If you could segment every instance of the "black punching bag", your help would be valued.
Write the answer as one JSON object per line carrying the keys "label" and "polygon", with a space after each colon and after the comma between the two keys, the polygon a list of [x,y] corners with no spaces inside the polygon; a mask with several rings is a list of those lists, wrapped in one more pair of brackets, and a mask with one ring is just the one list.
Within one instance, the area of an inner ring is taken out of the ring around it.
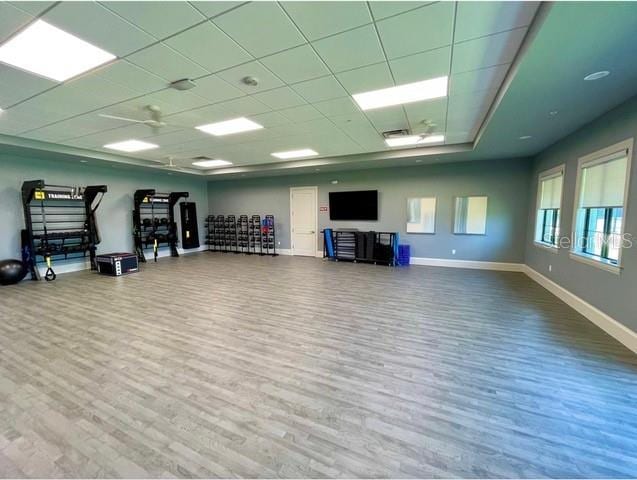
{"label": "black punching bag", "polygon": [[193,202],[180,202],[181,224],[181,230],[182,234],[181,238],[182,248],[187,249],[199,248],[200,245],[199,240],[196,209],[196,204]]}

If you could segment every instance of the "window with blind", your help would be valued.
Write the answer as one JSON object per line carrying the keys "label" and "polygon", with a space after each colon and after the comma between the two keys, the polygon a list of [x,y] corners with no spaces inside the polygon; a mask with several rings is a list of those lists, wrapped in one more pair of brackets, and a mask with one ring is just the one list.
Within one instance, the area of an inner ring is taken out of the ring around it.
{"label": "window with blind", "polygon": [[560,231],[560,217],[563,179],[564,173],[564,166],[562,165],[548,171],[541,173],[539,177],[537,207],[536,217],[535,240],[539,245],[557,248]]}
{"label": "window with blind", "polygon": [[573,253],[612,266],[620,266],[624,229],[624,215],[632,151],[632,140],[580,159],[576,203]]}

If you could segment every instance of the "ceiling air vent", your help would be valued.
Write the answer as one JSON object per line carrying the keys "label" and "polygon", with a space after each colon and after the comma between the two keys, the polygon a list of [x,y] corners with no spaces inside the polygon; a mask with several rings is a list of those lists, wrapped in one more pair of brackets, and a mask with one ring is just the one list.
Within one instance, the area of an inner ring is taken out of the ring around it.
{"label": "ceiling air vent", "polygon": [[212,158],[207,156],[195,156],[197,157],[193,157],[192,160],[202,161],[203,160],[212,160]]}
{"label": "ceiling air vent", "polygon": [[398,130],[386,131],[382,133],[382,134],[385,139],[398,138],[411,135],[407,129],[400,129]]}

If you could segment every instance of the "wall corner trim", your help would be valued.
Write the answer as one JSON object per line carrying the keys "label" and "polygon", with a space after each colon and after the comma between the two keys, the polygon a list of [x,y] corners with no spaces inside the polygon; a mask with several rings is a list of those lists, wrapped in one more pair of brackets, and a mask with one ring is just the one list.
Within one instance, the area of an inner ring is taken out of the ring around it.
{"label": "wall corner trim", "polygon": [[637,353],[637,333],[566,289],[528,266],[524,265],[524,273],[537,283],[564,302],[632,351]]}
{"label": "wall corner trim", "polygon": [[410,260],[410,264],[414,265],[459,268],[477,269],[488,270],[522,272],[525,270],[525,265],[520,263],[495,262],[462,260],[435,258],[421,257],[412,257]]}

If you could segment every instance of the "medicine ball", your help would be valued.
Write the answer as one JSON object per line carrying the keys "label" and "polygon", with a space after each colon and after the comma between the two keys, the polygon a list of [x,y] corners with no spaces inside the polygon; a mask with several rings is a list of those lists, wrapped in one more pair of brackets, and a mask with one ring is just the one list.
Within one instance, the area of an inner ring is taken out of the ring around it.
{"label": "medicine ball", "polygon": [[0,285],[11,285],[20,282],[26,275],[28,271],[26,265],[22,261],[13,259],[9,259],[0,261]]}

